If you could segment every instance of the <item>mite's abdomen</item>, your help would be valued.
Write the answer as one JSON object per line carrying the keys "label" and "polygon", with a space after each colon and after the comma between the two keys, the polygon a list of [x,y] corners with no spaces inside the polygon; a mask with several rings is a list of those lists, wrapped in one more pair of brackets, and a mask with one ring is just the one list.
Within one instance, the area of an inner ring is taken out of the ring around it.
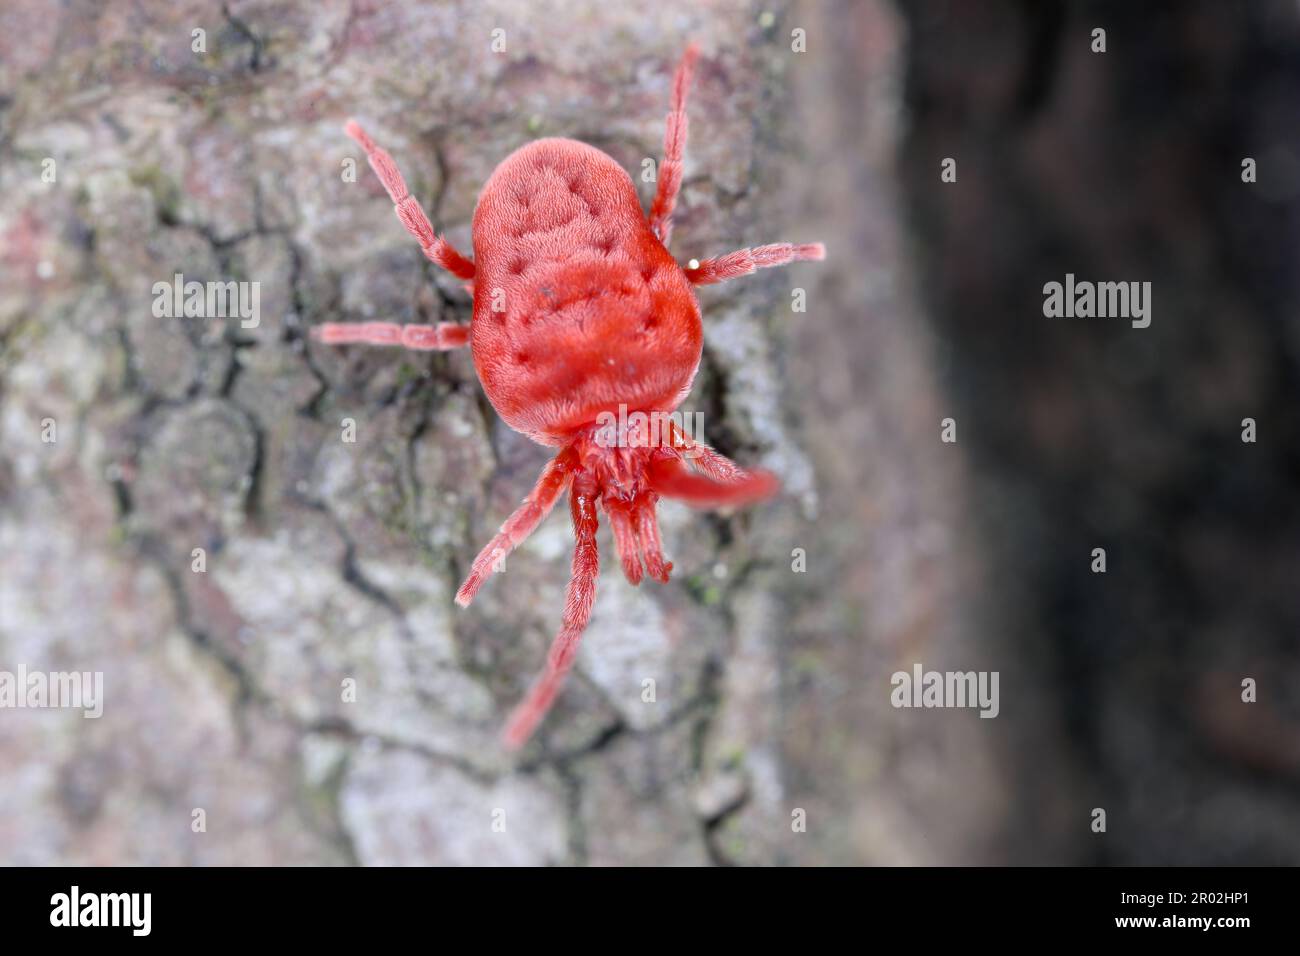
{"label": "mite's abdomen", "polygon": [[558,443],[568,434],[625,403],[629,411],[675,408],[689,388],[701,355],[702,335],[698,306],[687,277],[649,228],[630,177],[605,152],[572,140],[544,138],[519,149],[499,165],[481,192],[473,223],[476,276],[471,341],[474,360],[488,398],[510,426],[546,443]]}

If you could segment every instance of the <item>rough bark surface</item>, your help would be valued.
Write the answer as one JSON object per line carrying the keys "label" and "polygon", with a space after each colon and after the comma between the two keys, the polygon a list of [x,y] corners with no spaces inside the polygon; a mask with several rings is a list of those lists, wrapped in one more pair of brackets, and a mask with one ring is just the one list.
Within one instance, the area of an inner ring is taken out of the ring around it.
{"label": "rough bark surface", "polygon": [[[354,115],[393,153],[436,226],[465,251],[477,187],[512,148],[544,134],[593,142],[635,174],[660,151],[671,73],[688,37],[703,46],[674,252],[682,261],[764,241],[857,238],[811,213],[799,92],[829,86],[829,63],[789,49],[793,15],[781,5],[568,3],[561,13],[533,3],[68,3],[13,0],[0,13],[0,219],[5,277],[0,292],[0,593],[3,666],[104,671],[106,702],[98,721],[65,711],[7,711],[0,715],[0,861],[7,863],[748,863],[917,858],[905,786],[888,784],[880,693],[862,697],[864,674],[880,684],[892,653],[878,635],[903,633],[926,613],[911,575],[945,539],[933,518],[911,510],[918,488],[887,469],[878,451],[920,439],[854,432],[870,398],[839,346],[864,339],[819,265],[802,266],[703,291],[707,355],[691,401],[721,451],[779,472],[787,491],[777,504],[728,517],[664,508],[665,542],[677,569],[671,586],[628,587],[608,558],[578,669],[539,739],[515,762],[495,744],[503,716],[527,685],[558,622],[572,533],[557,513],[465,612],[450,600],[468,561],[530,486],[547,453],[501,426],[481,396],[468,355],[317,347],[305,332],[323,320],[469,321],[468,296],[424,261],[340,124]],[[151,285],[177,273],[187,280],[260,282],[261,322],[153,317]],[[863,538],[862,524],[891,532],[904,550]],[[808,313],[790,312],[793,286],[809,290]],[[883,581],[865,585],[865,559],[875,555]],[[791,572],[793,549],[805,549],[809,572]],[[890,606],[868,611],[869,595],[890,591]],[[505,30],[506,52],[490,52],[495,28]],[[44,158],[55,159],[56,182],[41,181]],[[42,442],[43,420],[55,420],[58,440]],[[341,440],[344,419],[356,421],[356,443]],[[356,703],[342,701],[343,680],[355,680]],[[656,681],[656,702],[642,701],[643,680]],[[206,551],[206,571],[192,571],[194,548]],[[866,813],[873,787],[885,807]]]}
{"label": "rough bark surface", "polygon": [[[1198,472],[1188,446],[1211,432],[1230,447],[1244,409],[1273,408],[1276,433],[1294,430],[1294,326],[1260,321],[1293,305],[1273,218],[1265,267],[1245,261],[1254,231],[1220,247],[1212,220],[1186,232],[1163,204],[1193,208],[1206,171],[1177,157],[1221,142],[1144,140],[1152,173],[1110,205],[1091,203],[1078,184],[1123,146],[1071,138],[1095,114],[1136,136],[1163,105],[1140,98],[1145,74],[1093,73],[1068,44],[1086,41],[1086,24],[996,3],[975,19],[877,3],[616,3],[124,2],[5,0],[0,26],[0,668],[104,671],[106,703],[98,721],[67,711],[0,710],[0,863],[286,864],[945,863],[1193,860],[1188,832],[1214,834],[1229,860],[1296,859],[1294,786],[1254,787],[1251,765],[1295,782],[1294,719],[1276,713],[1282,744],[1221,704],[1241,669],[1295,664],[1262,644],[1294,629],[1295,512],[1253,511],[1232,482],[1275,498],[1291,457]],[[574,136],[606,150],[638,180],[644,158],[659,158],[672,71],[689,37],[702,46],[673,252],[681,262],[763,242],[826,240],[831,257],[702,290],[706,357],[688,408],[704,412],[707,439],[740,462],[772,468],[786,483],[778,502],[729,516],[662,509],[673,583],[632,588],[618,574],[605,528],[596,611],[573,677],[537,740],[516,760],[496,745],[503,718],[536,672],[559,619],[573,538],[557,512],[464,612],[451,599],[470,560],[532,484],[548,453],[502,426],[482,397],[469,355],[318,347],[305,334],[322,321],[468,322],[465,290],[425,262],[341,125],[353,115],[394,155],[434,224],[466,252],[476,191],[510,150],[540,135]],[[1043,325],[1039,289],[1081,259],[1156,269],[1189,318],[1145,338]],[[1001,671],[1001,716],[891,708],[890,675],[919,663],[934,669]],[[154,318],[152,286],[178,273],[188,280],[260,282],[262,321]],[[1137,577],[1100,600],[1082,570],[1095,537],[1128,538],[1128,562],[1160,567],[1165,537],[1186,532],[1184,559],[1148,592]],[[1135,387],[1154,405],[1198,403],[1181,439],[1119,403]],[[1156,373],[1163,347],[1207,369],[1191,399]],[[1091,842],[1087,814],[1100,803],[1129,821],[1123,841]],[[1184,36],[1219,38],[1248,60],[1268,22],[1243,39],[1211,17]],[[1182,521],[1208,481],[1234,520]],[[931,321],[903,262],[910,205]],[[936,171],[955,141],[964,146],[959,189],[941,194]],[[1111,231],[1175,261],[1121,260]],[[1259,610],[1205,596],[1168,619],[1181,598],[1226,586]],[[1198,93],[1222,124],[1236,102],[1212,83]],[[939,442],[939,421],[958,417],[960,442]],[[1176,286],[1203,267],[1227,282]],[[1199,655],[1185,673],[1163,669],[1189,649]]]}

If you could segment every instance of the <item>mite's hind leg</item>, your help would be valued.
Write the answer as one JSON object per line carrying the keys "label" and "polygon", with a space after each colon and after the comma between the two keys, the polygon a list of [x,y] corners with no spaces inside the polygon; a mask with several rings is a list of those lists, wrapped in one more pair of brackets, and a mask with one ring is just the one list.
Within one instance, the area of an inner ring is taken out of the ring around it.
{"label": "mite's hind leg", "polygon": [[388,153],[376,145],[355,121],[348,121],[344,130],[365,152],[369,162],[394,204],[396,214],[410,234],[416,238],[428,259],[462,279],[472,279],[475,274],[475,265],[435,231],[423,210],[412,196],[395,162]]}
{"label": "mite's hind leg", "polygon": [[687,49],[674,77],[672,96],[672,109],[667,118],[664,145],[664,155],[658,173],[658,184],[649,216],[651,228],[665,246],[669,244],[672,228],[672,218],[683,177],[684,165],[683,159],[688,130],[688,120],[686,112],[686,99],[699,48],[692,43]]}
{"label": "mite's hind leg", "polygon": [[469,341],[469,326],[452,323],[441,323],[434,325],[400,324],[377,322],[362,323],[325,323],[311,329],[312,338],[325,344],[365,344],[387,346],[399,346],[414,350],[450,350],[466,346]]}
{"label": "mite's hind leg", "polygon": [[551,645],[544,670],[521,703],[516,707],[507,723],[503,736],[507,747],[518,748],[526,742],[546,715],[576,657],[581,636],[591,618],[599,563],[596,538],[598,524],[595,480],[590,474],[582,473],[575,477],[571,493],[571,508],[575,539],[571,578],[567,592],[561,629]]}

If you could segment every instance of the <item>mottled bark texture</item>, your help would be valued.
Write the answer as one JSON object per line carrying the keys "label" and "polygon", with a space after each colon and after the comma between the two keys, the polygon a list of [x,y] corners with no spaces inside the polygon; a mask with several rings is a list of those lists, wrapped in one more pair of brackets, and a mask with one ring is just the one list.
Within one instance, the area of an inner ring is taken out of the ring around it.
{"label": "mottled bark texture", "polygon": [[[356,0],[155,4],[6,0],[0,27],[0,669],[103,670],[105,715],[0,709],[0,863],[728,863],[1298,860],[1296,708],[1296,568],[1294,226],[1293,14],[1285,5],[1192,5],[1142,24],[1134,3],[1104,8],[1112,51],[1089,53],[1090,16],[1048,4],[708,3],[373,3]],[[505,154],[538,135],[569,135],[605,149],[638,180],[643,159],[659,157],[672,68],[690,37],[702,46],[673,252],[681,262],[764,242],[826,240],[830,258],[703,289],[706,357],[690,404],[721,451],[783,477],[781,499],[731,516],[662,509],[673,582],[632,588],[618,575],[607,530],[594,620],[566,692],[537,739],[515,762],[495,742],[557,628],[573,537],[556,513],[465,612],[451,602],[467,563],[532,484],[547,453],[502,426],[482,398],[468,355],[320,347],[305,330],[327,321],[467,322],[465,291],[425,262],[341,127],[353,115],[394,155],[436,226],[467,252],[476,191]],[[1153,327],[1044,319],[1041,286],[1067,273],[1155,283]],[[913,667],[1001,672],[1000,717],[890,707],[890,674]],[[180,272],[187,280],[260,282],[261,321],[155,318],[151,286]],[[1260,704],[1238,704],[1240,676],[1260,679]],[[1240,184],[1241,156],[1260,158],[1260,184]],[[1087,572],[1095,546],[1110,552],[1106,576]],[[1237,439],[1244,416],[1260,421],[1258,444]],[[1110,810],[1108,835],[1088,830],[1096,806]],[[939,183],[944,156],[958,158],[958,183]],[[958,420],[958,443],[939,441],[944,417]]]}
{"label": "mottled bark texture", "polygon": [[[10,3],[0,11],[0,238],[0,400],[0,668],[103,670],[107,701],[98,721],[65,711],[0,711],[0,861],[8,863],[762,863],[953,858],[982,825],[943,813],[939,777],[982,757],[971,724],[901,724],[887,705],[888,679],[901,645],[947,621],[948,537],[926,372],[893,291],[897,238],[878,170],[854,184],[862,150],[835,165],[839,121],[824,110],[832,99],[860,125],[864,92],[837,90],[835,21],[775,4],[447,3]],[[776,470],[786,485],[778,502],[729,516],[662,509],[674,582],[632,589],[619,576],[606,529],[596,612],[573,678],[538,739],[516,764],[496,746],[502,720],[536,671],[559,620],[572,537],[557,513],[464,612],[451,599],[470,559],[531,485],[547,453],[501,426],[481,396],[468,355],[320,347],[305,332],[322,321],[469,321],[461,285],[427,265],[341,127],[353,115],[391,151],[435,224],[465,251],[477,189],[508,151],[539,135],[568,135],[600,146],[633,174],[648,204],[642,161],[660,155],[671,73],[689,37],[702,45],[674,250],[680,262],[780,239],[838,241],[838,263],[793,266],[702,291],[707,351],[691,403],[722,452]],[[260,282],[261,322],[153,316],[153,282]],[[893,75],[894,22],[873,6],[885,36],[872,68]],[[895,88],[884,82],[866,93],[884,123]],[[868,325],[858,298],[867,283],[882,306]],[[885,205],[863,226],[862,185]],[[932,745],[903,753],[903,728]],[[791,50],[794,28],[808,30],[808,53]],[[807,312],[791,311],[793,288],[806,290]],[[42,442],[43,420],[56,422],[57,442]],[[876,162],[888,153],[888,135],[870,145]]]}

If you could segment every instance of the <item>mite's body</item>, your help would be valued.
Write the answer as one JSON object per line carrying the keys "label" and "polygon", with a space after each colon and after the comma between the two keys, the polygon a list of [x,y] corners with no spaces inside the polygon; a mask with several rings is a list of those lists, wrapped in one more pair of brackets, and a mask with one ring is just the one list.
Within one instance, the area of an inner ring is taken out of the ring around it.
{"label": "mite's body", "polygon": [[346,130],[362,146],[406,226],[430,260],[473,284],[473,318],[468,328],[459,325],[325,324],[313,331],[325,343],[389,344],[418,349],[449,349],[468,345],[487,396],[506,424],[536,441],[559,449],[530,494],[475,560],[455,599],[467,607],[484,580],[543,519],[567,488],[576,542],[561,631],[552,645],[545,670],[507,724],[505,736],[509,745],[522,745],[545,715],[576,655],[578,640],[591,615],[598,564],[596,538],[598,505],[607,514],[625,574],[635,585],[646,574],[665,583],[673,566],[663,558],[655,509],[660,495],[702,506],[749,503],[775,493],[777,482],[765,472],[748,472],[675,428],[613,427],[607,423],[676,410],[689,392],[702,352],[701,314],[692,287],[803,259],[823,259],[822,245],[777,244],[739,251],[682,269],[667,250],[687,131],[685,100],[697,51],[691,47],[676,74],[656,195],[648,217],[642,212],[632,180],[609,156],[589,145],[566,139],[543,139],[520,148],[498,166],[481,192],[473,222],[474,262],[437,235],[392,161],[354,122]]}
{"label": "mite's body", "polygon": [[627,409],[672,411],[688,393],[702,353],[702,327],[698,306],[688,278],[650,228],[629,175],[606,154],[586,144],[566,139],[545,139],[523,146],[497,167],[481,193],[473,223],[476,269],[471,344],[475,365],[490,401],[508,425],[546,445],[567,445],[577,432],[597,421],[600,412]]}

